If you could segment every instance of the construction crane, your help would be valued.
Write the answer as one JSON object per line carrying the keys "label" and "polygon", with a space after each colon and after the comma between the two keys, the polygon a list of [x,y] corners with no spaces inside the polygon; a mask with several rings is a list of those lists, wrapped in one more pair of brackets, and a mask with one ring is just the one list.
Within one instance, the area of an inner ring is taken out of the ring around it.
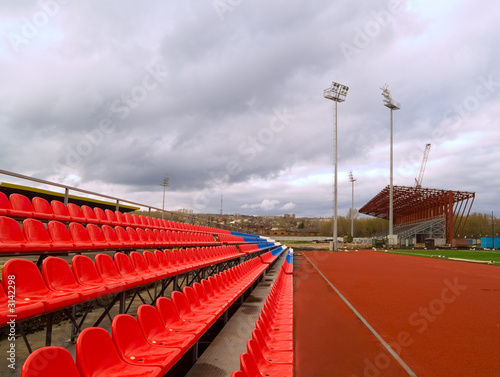
{"label": "construction crane", "polygon": [[423,177],[425,170],[431,145],[432,144],[428,143],[425,148],[424,155],[420,170],[418,177],[419,178],[415,178],[416,186],[416,188],[420,188],[422,183]]}

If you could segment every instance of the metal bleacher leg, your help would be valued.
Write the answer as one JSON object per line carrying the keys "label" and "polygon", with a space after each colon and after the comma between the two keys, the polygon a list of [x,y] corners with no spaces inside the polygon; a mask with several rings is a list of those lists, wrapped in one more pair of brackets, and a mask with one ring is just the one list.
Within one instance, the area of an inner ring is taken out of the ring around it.
{"label": "metal bleacher leg", "polygon": [[47,314],[46,331],[46,346],[50,346],[51,345],[52,333],[53,315],[53,313],[49,313]]}
{"label": "metal bleacher leg", "polygon": [[119,302],[119,314],[123,314],[125,313],[126,297],[126,291],[123,291],[119,293],[120,297]]}

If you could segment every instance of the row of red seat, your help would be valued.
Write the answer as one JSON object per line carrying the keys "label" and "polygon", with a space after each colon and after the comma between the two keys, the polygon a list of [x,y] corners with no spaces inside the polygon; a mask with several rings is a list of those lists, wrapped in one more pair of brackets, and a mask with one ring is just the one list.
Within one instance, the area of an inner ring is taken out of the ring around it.
{"label": "row of red seat", "polygon": [[46,199],[39,197],[35,197],[31,200],[27,197],[23,195],[15,193],[7,197],[4,193],[0,192],[0,216],[6,216],[18,219],[30,218],[34,218],[46,221],[53,220],[65,222],[76,222],[128,227],[137,227],[164,230],[183,231],[213,234],[230,234],[230,231],[215,228],[160,219],[152,217],[105,209],[98,207],[92,208],[86,205],[79,206],[73,203],[69,203],[66,205],[62,202],[57,200],[53,200],[49,203]]}
{"label": "row of red seat", "polygon": [[37,253],[63,251],[121,250],[126,249],[149,248],[162,248],[188,246],[221,245],[225,241],[216,241],[212,235],[192,232],[177,232],[146,228],[138,228],[117,226],[89,224],[85,226],[81,223],[71,222],[67,225],[61,221],[52,220],[46,225],[39,220],[31,218],[25,219],[21,225],[11,217],[0,216],[0,253],[18,253],[22,252]]}
{"label": "row of red seat", "polygon": [[15,318],[17,321],[70,306],[112,293],[129,289],[158,280],[232,259],[242,256],[235,246],[219,246],[215,247],[166,250],[146,251],[142,254],[134,251],[130,253],[130,257],[123,253],[116,253],[113,258],[106,254],[98,254],[95,258],[95,264],[89,256],[79,255],[73,256],[71,268],[64,259],[52,256],[44,259],[41,273],[35,263],[27,260],[14,258],[5,263],[2,273],[2,289],[0,289],[0,326],[5,325],[9,319]]}
{"label": "row of red seat", "polygon": [[247,343],[247,352],[240,355],[240,370],[233,372],[232,377],[259,377],[264,375],[271,377],[290,377],[294,375],[293,334],[293,276],[290,272],[289,260],[287,256],[262,310],[256,323],[256,327],[252,332],[252,338]]}
{"label": "row of red seat", "polygon": [[230,269],[193,284],[193,287],[185,287],[182,292],[174,291],[170,299],[163,297],[156,300],[156,308],[149,305],[141,305],[137,311],[137,319],[130,315],[120,314],[113,319],[111,336],[102,328],[93,327],[83,330],[77,338],[76,349],[76,364],[67,349],[59,347],[45,347],[37,350],[30,355],[22,366],[21,377],[94,377],[98,376],[115,377],[130,377],[163,376],[200,338],[210,327],[259,277],[268,266],[262,263],[258,257]]}

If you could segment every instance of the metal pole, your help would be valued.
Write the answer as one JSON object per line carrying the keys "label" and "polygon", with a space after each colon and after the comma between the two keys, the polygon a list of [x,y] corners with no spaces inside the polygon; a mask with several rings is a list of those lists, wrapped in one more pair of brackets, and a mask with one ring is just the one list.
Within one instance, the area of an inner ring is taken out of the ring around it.
{"label": "metal pole", "polygon": [[351,214],[351,236],[353,239],[354,233],[354,179],[351,180],[352,184],[352,197]]}
{"label": "metal pole", "polygon": [[390,189],[389,214],[389,236],[390,238],[393,234],[393,110],[391,107],[390,112]]}
{"label": "metal pole", "polygon": [[333,250],[338,250],[337,237],[337,220],[338,214],[337,191],[338,174],[337,149],[337,101],[335,101],[335,110],[334,141],[334,208],[333,231]]}

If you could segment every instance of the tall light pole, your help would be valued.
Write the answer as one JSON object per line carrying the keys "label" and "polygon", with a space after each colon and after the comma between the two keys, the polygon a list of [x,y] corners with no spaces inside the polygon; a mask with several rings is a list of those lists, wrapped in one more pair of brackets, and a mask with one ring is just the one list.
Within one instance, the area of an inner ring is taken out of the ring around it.
{"label": "tall light pole", "polygon": [[351,236],[353,239],[354,233],[354,183],[356,180],[353,176],[352,171],[350,171],[349,176],[349,180],[352,184],[352,197],[351,216]]}
{"label": "tall light pole", "polygon": [[329,88],[324,90],[324,98],[335,101],[334,112],[334,203],[333,226],[333,250],[338,250],[337,233],[338,204],[337,202],[338,192],[337,188],[338,182],[337,143],[337,103],[345,101],[346,96],[349,89],[348,87],[332,81],[332,86]]}
{"label": "tall light pole", "polygon": [[393,110],[400,110],[400,104],[393,100],[387,84],[382,87],[382,93],[384,105],[390,109],[390,180],[389,219],[389,237],[391,243],[393,239]]}
{"label": "tall light pole", "polygon": [[163,186],[163,199],[162,210],[161,219],[164,219],[165,198],[166,187],[168,187],[169,186],[170,178],[168,174],[165,174],[162,182],[160,185]]}

